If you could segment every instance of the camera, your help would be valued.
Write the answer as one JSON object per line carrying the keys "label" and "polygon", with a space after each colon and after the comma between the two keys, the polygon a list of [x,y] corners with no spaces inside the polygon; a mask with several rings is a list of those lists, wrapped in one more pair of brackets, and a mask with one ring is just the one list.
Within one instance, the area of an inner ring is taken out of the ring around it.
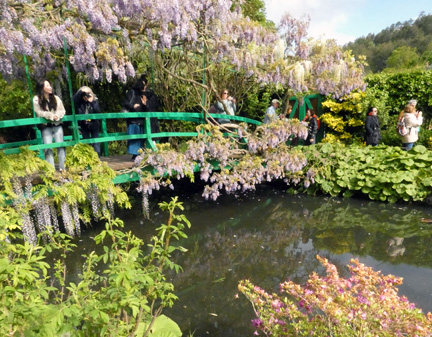
{"label": "camera", "polygon": [[86,92],[82,92],[82,98],[90,98],[92,95],[90,93]]}

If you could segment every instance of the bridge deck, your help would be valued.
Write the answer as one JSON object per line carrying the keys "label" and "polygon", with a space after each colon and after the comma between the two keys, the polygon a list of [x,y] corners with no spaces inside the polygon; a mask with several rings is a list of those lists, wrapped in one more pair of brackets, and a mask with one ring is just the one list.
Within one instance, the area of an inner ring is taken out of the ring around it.
{"label": "bridge deck", "polygon": [[120,171],[126,169],[132,168],[134,163],[131,159],[132,156],[129,154],[125,155],[117,155],[115,156],[101,157],[100,160],[107,163],[109,167],[116,171]]}

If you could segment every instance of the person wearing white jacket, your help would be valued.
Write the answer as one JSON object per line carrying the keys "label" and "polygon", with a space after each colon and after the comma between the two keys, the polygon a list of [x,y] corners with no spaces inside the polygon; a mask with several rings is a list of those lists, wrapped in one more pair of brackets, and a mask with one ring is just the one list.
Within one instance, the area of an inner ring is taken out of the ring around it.
{"label": "person wearing white jacket", "polygon": [[415,105],[413,104],[408,104],[404,110],[403,119],[408,130],[408,133],[402,137],[402,149],[406,151],[411,150],[418,138],[418,132],[419,128],[418,127],[422,125],[423,121],[423,117],[421,111],[416,112]]}
{"label": "person wearing white jacket", "polygon": [[[33,99],[33,104],[35,112],[38,117],[42,117],[48,120],[49,122],[37,125],[41,130],[43,142],[45,144],[51,144],[54,138],[55,142],[63,142],[64,140],[63,130],[61,121],[65,114],[65,109],[61,100],[58,96],[54,95],[52,87],[49,81],[43,80],[36,84],[37,95]],[[58,147],[59,170],[64,170],[65,158],[65,147]],[[45,156],[48,163],[55,167],[54,160],[53,149],[45,149]]]}

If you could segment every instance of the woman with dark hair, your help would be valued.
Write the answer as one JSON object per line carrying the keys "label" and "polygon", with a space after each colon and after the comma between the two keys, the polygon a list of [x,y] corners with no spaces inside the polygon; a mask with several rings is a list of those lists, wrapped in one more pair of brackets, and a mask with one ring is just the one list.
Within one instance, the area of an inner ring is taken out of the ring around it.
{"label": "woman with dark hair", "polygon": [[[36,84],[36,90],[37,94],[33,99],[33,104],[35,112],[38,117],[42,117],[48,120],[48,123],[39,124],[38,126],[41,130],[43,142],[45,144],[51,144],[54,138],[55,142],[64,142],[64,137],[61,119],[65,116],[65,109],[61,100],[58,96],[54,95],[52,87],[49,81],[43,80]],[[64,170],[65,156],[65,147],[58,147],[59,170]],[[45,154],[46,160],[55,168],[54,160],[53,149],[46,149]]]}
{"label": "woman with dark hair", "polygon": [[307,138],[305,142],[305,145],[312,145],[316,143],[316,138],[318,130],[318,125],[317,116],[312,109],[307,109],[306,112],[306,116],[304,120],[308,123],[308,134]]}
{"label": "woman with dark hair", "polygon": [[[147,99],[147,101],[146,105],[149,112],[157,112],[162,111],[160,102],[156,94],[150,89],[148,85],[145,88],[145,89],[144,93]],[[155,117],[150,118],[151,133],[159,133],[160,131],[159,119]],[[156,137],[158,138],[153,138],[154,141],[159,141],[163,138]]]}
{"label": "woman with dark hair", "polygon": [[[127,112],[144,112],[148,111],[147,105],[147,99],[145,93],[147,86],[147,81],[144,76],[141,76],[134,84],[131,89],[127,91],[125,100],[122,105],[122,111]],[[143,134],[144,132],[144,118],[127,118],[127,131],[128,135]],[[132,160],[134,160],[139,153],[138,152],[143,146],[143,139],[129,139],[128,142],[127,149],[128,153],[132,155]]]}
{"label": "woman with dark hair", "polygon": [[[82,86],[73,97],[74,102],[76,110],[78,114],[87,114],[100,113],[100,110],[97,97],[93,92],[92,89],[86,86]],[[95,138],[99,138],[99,120],[92,120],[89,119],[85,120],[80,120],[78,123],[80,127],[81,132],[83,139]],[[100,143],[93,143],[92,145],[96,153],[100,156]]]}
{"label": "woman with dark hair", "polygon": [[365,135],[366,145],[377,146],[379,142],[381,139],[380,131],[380,127],[377,115],[377,108],[375,107],[371,107],[368,111],[365,123],[365,128],[366,132]]}

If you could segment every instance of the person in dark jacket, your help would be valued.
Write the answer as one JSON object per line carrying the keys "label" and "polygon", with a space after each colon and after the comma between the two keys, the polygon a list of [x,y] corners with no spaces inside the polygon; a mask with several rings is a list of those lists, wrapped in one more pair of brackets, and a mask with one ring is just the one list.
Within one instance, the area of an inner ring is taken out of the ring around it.
{"label": "person in dark jacket", "polygon": [[373,108],[369,108],[366,119],[365,124],[365,128],[366,132],[365,135],[366,145],[376,146],[378,145],[381,138],[380,131],[380,127],[377,115],[377,108],[375,107],[371,107]]}
{"label": "person in dark jacket", "polygon": [[[149,112],[157,112],[161,111],[161,107],[160,102],[156,94],[146,85],[145,87],[144,94],[146,97],[147,101],[146,105]],[[151,132],[152,133],[159,133],[160,131],[160,127],[158,118],[154,117],[150,118]],[[162,139],[160,138],[153,138],[154,141],[158,141]]]}
{"label": "person in dark jacket", "polygon": [[308,124],[308,134],[307,138],[305,142],[305,145],[311,145],[316,143],[316,136],[318,131],[318,127],[317,116],[313,111],[312,109],[307,109],[306,114],[305,120]]}
{"label": "person in dark jacket", "polygon": [[[77,114],[89,114],[100,113],[100,109],[97,97],[93,92],[92,89],[86,86],[82,86],[73,97],[74,102]],[[95,138],[99,138],[99,132],[100,124],[98,120],[87,119],[78,121],[83,139]],[[92,145],[96,153],[100,156],[100,143],[93,143]]]}
{"label": "person in dark jacket", "polygon": [[[148,111],[147,104],[147,99],[144,94],[146,90],[147,86],[147,81],[142,75],[134,84],[131,89],[127,91],[125,99],[122,105],[122,111],[127,112],[144,112]],[[127,118],[127,131],[128,135],[143,134],[144,132],[144,118]],[[128,153],[132,155],[132,160],[134,160],[139,153],[138,152],[143,146],[143,139],[129,139],[127,145],[127,149]]]}

